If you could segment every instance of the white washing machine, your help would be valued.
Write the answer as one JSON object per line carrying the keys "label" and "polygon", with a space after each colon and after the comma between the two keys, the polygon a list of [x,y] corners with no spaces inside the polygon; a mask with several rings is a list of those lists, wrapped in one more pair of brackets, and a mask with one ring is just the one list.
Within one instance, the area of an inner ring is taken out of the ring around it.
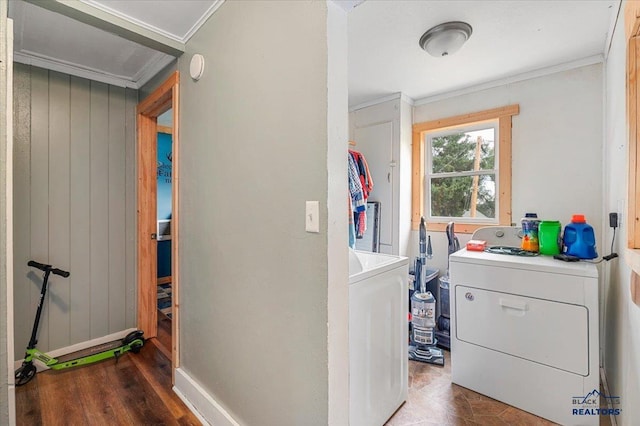
{"label": "white washing machine", "polygon": [[[599,425],[599,381],[598,272],[595,264],[584,262],[564,262],[548,256],[523,257],[519,256],[461,250],[450,256],[451,352],[452,382],[552,421],[565,425]],[[517,240],[501,237],[495,238],[496,227],[473,237],[488,240],[489,245],[516,245]],[[517,234],[517,228],[503,228],[502,233],[512,237]]]}
{"label": "white washing machine", "polygon": [[407,399],[408,391],[408,350],[407,346],[408,332],[407,326],[408,300],[408,259],[404,257],[349,250],[350,262],[349,293],[349,328],[350,426],[382,426]]}

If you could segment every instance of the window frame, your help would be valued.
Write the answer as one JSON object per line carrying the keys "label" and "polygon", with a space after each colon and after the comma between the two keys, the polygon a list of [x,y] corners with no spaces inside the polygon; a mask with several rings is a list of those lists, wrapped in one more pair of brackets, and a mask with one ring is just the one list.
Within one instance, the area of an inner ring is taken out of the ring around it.
{"label": "window frame", "polygon": [[633,27],[626,29],[631,32],[627,34],[627,105],[628,141],[628,186],[627,223],[628,227],[627,238],[627,248],[633,250],[640,249],[640,227],[638,223],[640,215],[640,197],[637,197],[637,191],[640,186],[640,150],[638,150],[638,144],[640,129],[640,98],[637,78],[640,73],[640,68],[638,58],[640,54],[640,18],[635,14],[628,14],[634,17]]}
{"label": "window frame", "polygon": [[[424,159],[427,171],[424,175],[425,180],[424,185],[426,191],[424,199],[424,203],[425,221],[440,223],[463,219],[470,224],[495,225],[499,224],[499,219],[498,214],[500,205],[498,196],[500,188],[499,165],[499,156],[500,152],[499,147],[499,121],[495,119],[470,124],[462,126],[457,126],[425,132],[423,135],[423,142],[425,145],[425,155]],[[496,188],[495,207],[496,214],[494,218],[476,218],[470,217],[466,218],[441,216],[432,216],[430,208],[427,208],[431,199],[431,180],[435,178],[450,178],[468,176],[481,176],[479,175],[491,174],[495,175]],[[435,138],[448,135],[459,132],[464,133],[490,128],[494,129],[494,151],[495,155],[494,166],[492,169],[481,169],[477,171],[472,170],[462,172],[440,173],[432,173],[433,169],[433,163],[432,146],[431,141]]]}
{"label": "window frame", "polygon": [[[425,144],[426,135],[479,125],[497,121],[498,136],[496,141],[497,161],[496,208],[497,218],[490,223],[485,221],[481,222],[477,220],[456,220],[456,232],[463,233],[471,233],[480,227],[492,225],[511,225],[511,140],[512,116],[519,114],[519,104],[512,104],[507,106],[425,122],[413,124],[412,163],[412,229],[417,230],[426,209],[425,199],[428,194],[424,191],[427,178],[425,171],[427,165]],[[427,229],[431,231],[444,231],[447,223],[436,218],[427,221]]]}
{"label": "window frame", "polygon": [[[625,5],[624,13],[625,19],[625,33],[627,48],[626,75],[626,118],[628,133],[628,144],[627,183],[628,192],[627,199],[627,215],[626,219],[627,229],[627,238],[624,256],[625,262],[636,274],[640,274],[640,198],[637,193],[640,188],[640,148],[638,144],[640,137],[640,88],[638,82],[640,75],[640,3],[628,1]],[[640,307],[640,280],[631,279],[631,288],[632,300]]]}

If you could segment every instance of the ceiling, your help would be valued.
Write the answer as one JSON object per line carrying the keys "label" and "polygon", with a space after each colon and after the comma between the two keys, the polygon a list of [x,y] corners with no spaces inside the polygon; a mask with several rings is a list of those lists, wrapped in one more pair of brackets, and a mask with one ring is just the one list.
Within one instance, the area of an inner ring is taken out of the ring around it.
{"label": "ceiling", "polygon": [[175,0],[171,1],[163,0],[154,2],[153,7],[150,7],[150,1],[146,0],[81,0],[85,3],[141,25],[175,40],[185,43],[214,11],[218,2],[214,0]]}
{"label": "ceiling", "polygon": [[[164,53],[111,32],[100,29],[26,1],[12,0],[9,4],[9,15],[14,21],[14,61],[20,62],[124,87],[139,88],[167,65],[175,59],[174,55]],[[202,0],[156,1],[151,8],[149,0],[80,0],[83,6],[136,25],[150,32],[184,44],[218,7],[221,0]]]}
{"label": "ceiling", "polygon": [[[620,5],[619,0],[518,1],[389,1],[369,0],[355,7],[348,15],[349,106],[353,107],[400,92],[415,100],[422,99],[545,68],[604,54]],[[423,51],[418,44],[420,36],[434,25],[449,21],[465,21],[473,27],[473,33],[465,45],[456,53],[447,57],[435,58]]]}
{"label": "ceiling", "polygon": [[[334,0],[348,13],[349,83],[349,104],[351,108],[401,93],[415,100],[423,99],[575,61],[600,62],[606,51],[621,0],[536,0],[509,1],[371,0]],[[14,20],[15,60],[120,86],[138,88],[173,60],[177,54],[167,54],[110,32],[86,24],[22,0],[12,0],[9,13]],[[159,0],[152,3],[148,0],[79,0],[81,5],[183,45],[220,5],[223,0]],[[437,24],[459,19],[473,26],[473,34],[467,43],[454,55],[441,58],[431,57],[418,46],[420,35]]]}

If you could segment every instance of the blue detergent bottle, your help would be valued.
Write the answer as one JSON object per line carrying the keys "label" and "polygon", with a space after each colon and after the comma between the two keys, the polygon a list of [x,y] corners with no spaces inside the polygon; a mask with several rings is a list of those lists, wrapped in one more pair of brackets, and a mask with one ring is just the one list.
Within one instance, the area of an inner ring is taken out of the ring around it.
{"label": "blue detergent bottle", "polygon": [[590,225],[586,223],[585,216],[580,214],[576,214],[572,216],[571,223],[565,226],[563,238],[564,252],[565,254],[575,256],[584,259],[593,259],[598,257],[595,241],[595,237],[593,229]]}

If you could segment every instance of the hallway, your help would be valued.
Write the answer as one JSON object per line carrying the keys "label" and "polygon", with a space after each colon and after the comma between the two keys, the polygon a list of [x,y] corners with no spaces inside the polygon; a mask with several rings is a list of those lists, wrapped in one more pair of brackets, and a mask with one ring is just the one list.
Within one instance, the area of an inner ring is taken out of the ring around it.
{"label": "hallway", "polygon": [[79,425],[84,424],[101,425],[152,424],[179,425],[201,425],[198,420],[172,390],[171,381],[171,363],[166,354],[171,354],[164,346],[170,347],[170,335],[167,335],[167,324],[170,332],[170,321],[159,321],[158,328],[159,337],[148,340],[139,354],[127,353],[116,362],[112,359],[86,366],[58,371],[51,370],[40,373],[27,385],[16,388],[16,409],[17,425]]}

